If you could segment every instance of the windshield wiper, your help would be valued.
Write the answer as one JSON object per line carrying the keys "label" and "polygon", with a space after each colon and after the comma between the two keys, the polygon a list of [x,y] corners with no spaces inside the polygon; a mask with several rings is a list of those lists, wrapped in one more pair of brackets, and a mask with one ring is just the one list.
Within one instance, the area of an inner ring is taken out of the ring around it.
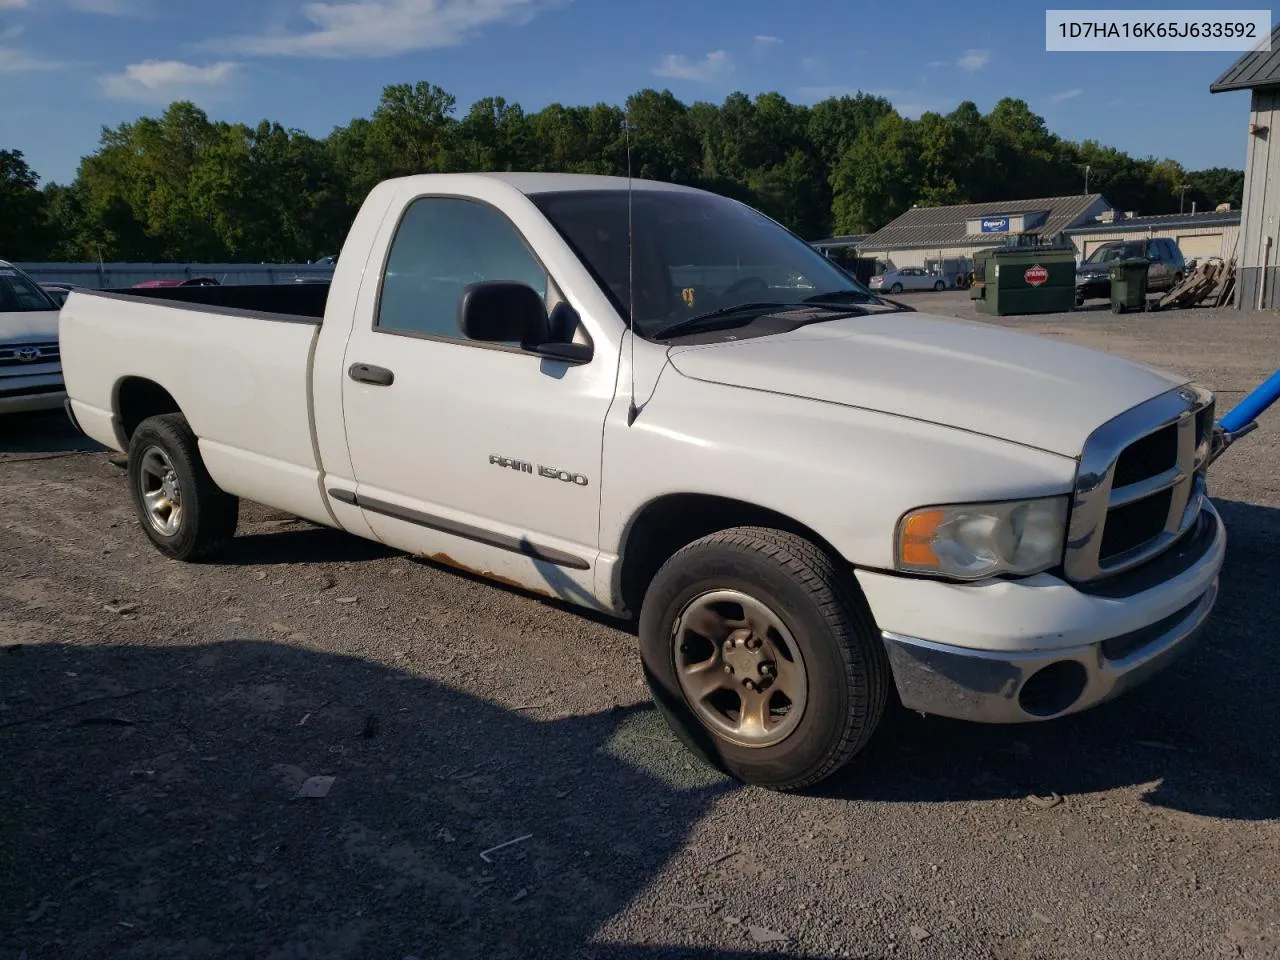
{"label": "windshield wiper", "polygon": [[750,311],[792,309],[818,309],[847,314],[859,310],[856,306],[813,302],[791,302],[762,301],[742,303],[724,307],[691,317],[685,318],[661,328],[653,335],[655,339],[664,339],[701,328],[708,323],[713,324],[707,329],[713,329],[722,323],[726,326],[739,326],[751,322],[755,317],[736,317],[735,315]]}
{"label": "windshield wiper", "polygon": [[850,290],[846,291],[834,291],[816,294],[805,298],[805,303],[812,305],[830,303],[848,303],[865,304],[877,302],[881,299],[858,290]]}

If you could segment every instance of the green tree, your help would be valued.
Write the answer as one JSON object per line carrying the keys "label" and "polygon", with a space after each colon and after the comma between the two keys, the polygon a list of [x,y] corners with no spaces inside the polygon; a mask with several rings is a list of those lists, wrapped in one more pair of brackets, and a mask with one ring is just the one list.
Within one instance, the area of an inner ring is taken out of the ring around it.
{"label": "green tree", "polygon": [[414,85],[404,84],[389,86],[384,89],[381,100],[373,115],[367,145],[378,157],[383,177],[399,176],[447,171],[451,140],[457,122],[453,117],[457,99],[439,87],[424,81]]}
{"label": "green tree", "polygon": [[903,119],[884,98],[860,92],[804,107],[776,93],[732,93],[718,104],[700,100],[688,106],[667,90],[643,89],[620,106],[550,104],[532,115],[501,97],[482,97],[458,120],[454,95],[426,81],[385,87],[371,117],[354,119],[320,139],[266,120],[254,125],[213,122],[191,103],[177,102],[159,115],[103,130],[99,149],[83,159],[74,183],[37,189],[38,180],[17,151],[0,152],[0,254],[78,259],[279,261],[309,259],[338,250],[359,204],[386,177],[456,170],[536,170],[621,175],[628,170],[628,138],[635,177],[691,184],[748,202],[806,237],[876,229],[912,206],[982,202],[1083,193],[1086,163],[1090,186],[1122,209],[1158,214],[1177,210],[1182,197],[1205,211],[1223,201],[1239,207],[1244,174],[1221,168],[1189,172],[1167,158],[1138,158],[1091,140],[1076,144],[1054,135],[1022,99],[1004,98],[985,116],[968,100],[948,114],[926,113],[917,120]]}
{"label": "green tree", "polygon": [[842,155],[832,175],[835,233],[842,234],[872,232],[910,208],[918,195],[918,149],[911,123],[894,112],[884,116],[870,128],[864,129]]}
{"label": "green tree", "polygon": [[28,261],[42,259],[48,251],[50,240],[45,210],[45,198],[38,188],[38,177],[25,161],[23,152],[15,150],[0,150],[0,258],[17,261]]}
{"label": "green tree", "polygon": [[821,161],[829,169],[834,168],[838,161],[863,131],[871,128],[885,116],[895,111],[886,98],[863,93],[857,95],[826,99],[814,105],[810,110],[807,123],[807,136]]}

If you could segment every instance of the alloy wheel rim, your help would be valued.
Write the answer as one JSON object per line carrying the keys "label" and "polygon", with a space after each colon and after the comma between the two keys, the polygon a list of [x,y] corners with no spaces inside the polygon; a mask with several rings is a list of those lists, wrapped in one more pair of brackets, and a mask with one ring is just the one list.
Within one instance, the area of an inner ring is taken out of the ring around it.
{"label": "alloy wheel rim", "polygon": [[774,746],[795,731],[807,704],[808,680],[803,656],[792,634],[780,617],[762,601],[738,590],[710,591],[692,599],[676,619],[672,635],[676,675],[687,702],[704,725],[734,744],[756,748]]}
{"label": "alloy wheel rim", "polygon": [[183,514],[182,492],[172,461],[164,450],[157,446],[150,446],[143,452],[140,462],[140,480],[145,515],[152,528],[164,537],[173,536],[181,526]]}

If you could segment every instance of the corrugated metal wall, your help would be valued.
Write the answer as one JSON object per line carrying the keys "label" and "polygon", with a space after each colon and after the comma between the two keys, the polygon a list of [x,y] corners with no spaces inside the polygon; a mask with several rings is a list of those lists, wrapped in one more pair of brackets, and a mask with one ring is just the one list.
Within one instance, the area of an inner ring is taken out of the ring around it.
{"label": "corrugated metal wall", "polygon": [[1277,289],[1280,284],[1280,269],[1276,265],[1280,255],[1280,247],[1277,243],[1277,217],[1280,213],[1280,178],[1273,187],[1269,182],[1280,175],[1280,151],[1272,148],[1272,139],[1280,135],[1274,124],[1280,113],[1280,91],[1253,91],[1252,96],[1250,122],[1259,128],[1258,134],[1248,134],[1236,306],[1243,309],[1280,307]]}
{"label": "corrugated metal wall", "polygon": [[38,282],[46,283],[61,282],[97,289],[109,287],[129,287],[145,281],[161,279],[187,279],[193,277],[212,277],[224,285],[292,283],[301,278],[331,279],[334,268],[330,265],[292,264],[227,264],[115,263],[18,263],[18,267]]}
{"label": "corrugated metal wall", "polygon": [[[1210,256],[1229,258],[1234,254],[1241,227],[1234,225],[1216,226],[1120,231],[1094,232],[1073,235],[1072,239],[1080,257],[1086,257],[1102,243],[1120,240],[1156,238],[1168,238],[1177,241],[1186,259]],[[1213,244],[1206,244],[1205,239],[1213,240]],[[1184,244],[1184,240],[1192,241]]]}

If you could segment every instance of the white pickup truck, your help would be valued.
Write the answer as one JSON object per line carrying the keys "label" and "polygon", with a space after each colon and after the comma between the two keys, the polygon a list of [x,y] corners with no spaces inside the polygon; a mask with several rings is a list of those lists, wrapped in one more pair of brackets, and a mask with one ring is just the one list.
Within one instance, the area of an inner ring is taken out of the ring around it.
{"label": "white pickup truck", "polygon": [[880,721],[892,685],[907,709],[997,724],[1055,718],[1108,700],[1161,668],[1197,634],[1214,604],[1225,547],[1224,527],[1205,493],[1214,397],[1185,379],[1107,355],[988,325],[927,316],[878,298],[789,231],[747,206],[703,191],[637,180],[549,174],[449,174],[400,178],[375,187],[355,219],[330,284],[71,293],[59,324],[71,416],[85,434],[128,455],[128,480],[143,532],[167,556],[193,561],[213,554],[235,534],[238,497],[549,596],[639,622],[641,664],[659,708],[688,747],[741,780],[782,791],[826,778],[862,748]]}

